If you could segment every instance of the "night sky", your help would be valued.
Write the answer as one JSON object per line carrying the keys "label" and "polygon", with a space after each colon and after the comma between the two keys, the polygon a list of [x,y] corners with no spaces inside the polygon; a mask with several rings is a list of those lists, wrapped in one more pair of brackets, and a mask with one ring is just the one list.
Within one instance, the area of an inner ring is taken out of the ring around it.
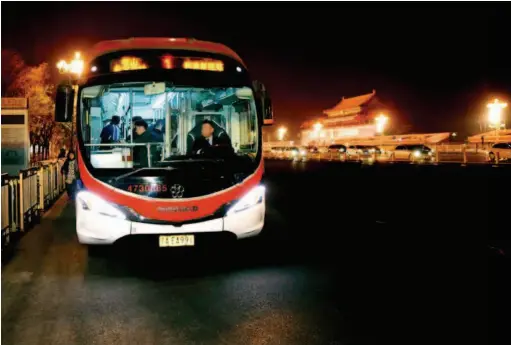
{"label": "night sky", "polygon": [[42,3],[2,2],[1,48],[13,48],[19,51],[28,63],[34,64],[47,61],[54,65],[58,59],[70,56],[76,50],[84,51],[97,41],[141,36],[190,37],[224,43],[239,53],[247,64],[253,76],[266,84],[274,100],[276,123],[297,129],[301,121],[335,105],[344,96],[354,96],[376,90],[382,100],[397,108],[399,118],[410,123],[414,132],[437,131],[472,131],[476,129],[477,114],[482,111],[489,96],[505,94],[511,102],[511,74],[509,52],[509,32],[505,24],[511,20],[510,12],[495,5],[420,3],[404,4],[344,3],[198,3],[136,3],[132,2]]}

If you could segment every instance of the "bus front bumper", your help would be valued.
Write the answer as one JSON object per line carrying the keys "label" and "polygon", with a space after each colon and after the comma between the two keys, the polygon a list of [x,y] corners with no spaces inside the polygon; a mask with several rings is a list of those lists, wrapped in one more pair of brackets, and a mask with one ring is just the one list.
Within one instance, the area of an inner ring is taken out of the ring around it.
{"label": "bus front bumper", "polygon": [[238,212],[229,214],[224,217],[200,222],[184,224],[179,226],[136,222],[100,214],[82,208],[79,200],[77,200],[76,211],[76,229],[79,242],[83,244],[98,245],[110,245],[123,238],[133,235],[165,235],[196,234],[197,237],[208,234],[221,233],[231,233],[238,239],[246,238],[256,236],[262,231],[264,225],[265,213],[264,196],[261,202]]}

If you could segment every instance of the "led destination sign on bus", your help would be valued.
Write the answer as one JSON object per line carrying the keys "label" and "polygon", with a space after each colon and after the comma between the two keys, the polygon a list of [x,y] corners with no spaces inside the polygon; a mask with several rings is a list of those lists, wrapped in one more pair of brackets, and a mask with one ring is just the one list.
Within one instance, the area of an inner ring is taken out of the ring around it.
{"label": "led destination sign on bus", "polygon": [[157,65],[153,66],[148,62],[139,57],[131,56],[125,56],[111,61],[110,68],[112,72],[117,72],[139,70],[147,69],[153,67],[166,69],[183,68],[181,69],[198,70],[220,72],[224,72],[224,65],[223,61],[206,58],[190,58],[176,57],[167,54],[160,57],[159,62],[159,66]]}
{"label": "led destination sign on bus", "polygon": [[111,66],[111,70],[114,72],[119,72],[123,71],[136,70],[147,69],[148,67],[146,63],[140,58],[136,57],[126,56],[125,57],[121,57],[120,59],[113,60]]}

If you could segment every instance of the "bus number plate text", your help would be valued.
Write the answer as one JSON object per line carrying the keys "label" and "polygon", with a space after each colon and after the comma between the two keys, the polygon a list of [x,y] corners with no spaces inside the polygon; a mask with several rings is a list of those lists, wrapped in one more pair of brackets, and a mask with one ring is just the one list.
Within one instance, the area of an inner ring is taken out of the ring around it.
{"label": "bus number plate text", "polygon": [[194,246],[195,244],[195,240],[194,235],[173,235],[171,236],[160,236],[159,239],[159,246],[162,247],[173,247],[190,246]]}

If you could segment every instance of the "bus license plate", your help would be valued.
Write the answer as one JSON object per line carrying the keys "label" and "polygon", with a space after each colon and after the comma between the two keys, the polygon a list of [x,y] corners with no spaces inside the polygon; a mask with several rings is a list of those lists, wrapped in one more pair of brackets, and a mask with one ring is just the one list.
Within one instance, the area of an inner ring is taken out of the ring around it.
{"label": "bus license plate", "polygon": [[194,235],[174,235],[170,236],[160,236],[159,239],[159,246],[162,247],[171,247],[190,246],[194,246],[195,242]]}

